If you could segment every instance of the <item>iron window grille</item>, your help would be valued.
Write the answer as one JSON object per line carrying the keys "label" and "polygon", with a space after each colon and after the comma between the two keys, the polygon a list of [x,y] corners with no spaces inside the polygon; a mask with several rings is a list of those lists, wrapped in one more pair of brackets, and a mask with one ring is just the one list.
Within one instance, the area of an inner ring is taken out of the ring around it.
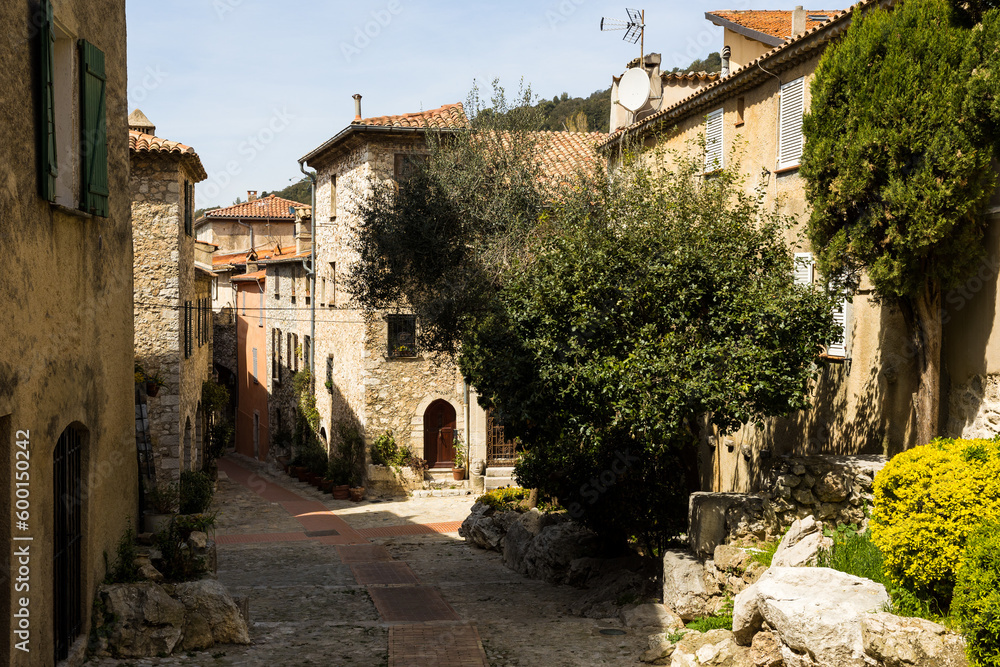
{"label": "iron window grille", "polygon": [[409,357],[415,357],[417,353],[416,346],[416,315],[388,315],[387,319],[388,331],[388,356],[392,358]]}

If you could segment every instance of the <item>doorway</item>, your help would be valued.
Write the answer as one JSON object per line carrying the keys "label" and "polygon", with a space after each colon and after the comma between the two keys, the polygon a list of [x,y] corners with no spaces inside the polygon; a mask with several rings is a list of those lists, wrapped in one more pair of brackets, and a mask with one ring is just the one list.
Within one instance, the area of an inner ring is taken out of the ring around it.
{"label": "doorway", "polygon": [[55,653],[56,662],[65,659],[68,655],[70,647],[82,630],[83,613],[81,569],[82,553],[82,520],[84,496],[82,482],[83,430],[71,425],[60,436],[53,454],[54,494],[55,511],[53,565],[55,603],[54,607]]}
{"label": "doorway", "polygon": [[433,468],[453,468],[454,454],[454,442],[456,423],[456,411],[450,403],[442,399],[437,399],[427,408],[424,414],[424,457]]}

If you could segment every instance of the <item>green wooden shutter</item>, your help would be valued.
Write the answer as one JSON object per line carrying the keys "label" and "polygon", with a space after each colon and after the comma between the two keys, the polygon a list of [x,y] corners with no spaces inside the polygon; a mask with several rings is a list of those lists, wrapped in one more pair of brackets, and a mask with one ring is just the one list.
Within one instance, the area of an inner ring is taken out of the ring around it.
{"label": "green wooden shutter", "polygon": [[105,58],[103,52],[85,40],[80,40],[81,102],[80,106],[81,138],[81,209],[96,216],[108,217],[108,156],[107,143]]}
{"label": "green wooden shutter", "polygon": [[55,39],[52,9],[49,0],[42,0],[40,7],[43,23],[40,27],[39,40],[42,90],[42,113],[40,133],[41,137],[41,148],[39,156],[40,174],[40,193],[43,198],[51,202],[55,201],[57,169],[54,92],[54,47]]}

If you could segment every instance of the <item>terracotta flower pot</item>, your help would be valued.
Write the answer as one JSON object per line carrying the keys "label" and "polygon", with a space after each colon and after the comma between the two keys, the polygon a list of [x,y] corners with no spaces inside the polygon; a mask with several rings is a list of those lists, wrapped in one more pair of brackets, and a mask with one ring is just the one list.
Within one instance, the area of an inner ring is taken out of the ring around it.
{"label": "terracotta flower pot", "polygon": [[156,382],[152,382],[146,381],[146,392],[147,396],[151,397],[155,397],[159,394],[160,386]]}
{"label": "terracotta flower pot", "polygon": [[332,494],[334,499],[345,500],[349,498],[350,496],[349,486],[345,484],[346,485],[337,485],[332,487]]}
{"label": "terracotta flower pot", "polygon": [[363,500],[365,495],[365,487],[354,487],[349,489],[350,500],[354,502],[359,502]]}
{"label": "terracotta flower pot", "polygon": [[465,468],[452,468],[453,475],[453,479],[457,481],[465,479]]}

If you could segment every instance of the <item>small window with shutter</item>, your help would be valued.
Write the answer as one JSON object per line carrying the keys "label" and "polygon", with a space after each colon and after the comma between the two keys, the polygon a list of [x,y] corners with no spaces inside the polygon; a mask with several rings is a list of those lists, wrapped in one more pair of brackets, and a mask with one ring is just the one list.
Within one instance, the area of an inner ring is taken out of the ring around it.
{"label": "small window with shutter", "polygon": [[811,252],[798,252],[794,254],[794,283],[798,285],[811,285],[814,281],[814,269],[815,261]]}
{"label": "small window with shutter", "polygon": [[723,126],[723,109],[721,108],[706,114],[705,137],[705,172],[709,173],[722,169],[724,165]]}
{"label": "small window with shutter", "polygon": [[838,335],[835,339],[831,341],[827,347],[827,355],[831,357],[847,357],[847,352],[846,347],[847,301],[846,297],[840,297],[833,312],[834,322],[837,328]]}
{"label": "small window with shutter", "polygon": [[779,132],[777,166],[778,170],[795,167],[800,164],[803,147],[802,123],[804,110],[804,76],[781,86],[779,101]]}
{"label": "small window with shutter", "polygon": [[184,191],[183,203],[184,211],[184,229],[187,236],[193,236],[193,221],[194,199],[194,185],[185,179],[183,187]]}

